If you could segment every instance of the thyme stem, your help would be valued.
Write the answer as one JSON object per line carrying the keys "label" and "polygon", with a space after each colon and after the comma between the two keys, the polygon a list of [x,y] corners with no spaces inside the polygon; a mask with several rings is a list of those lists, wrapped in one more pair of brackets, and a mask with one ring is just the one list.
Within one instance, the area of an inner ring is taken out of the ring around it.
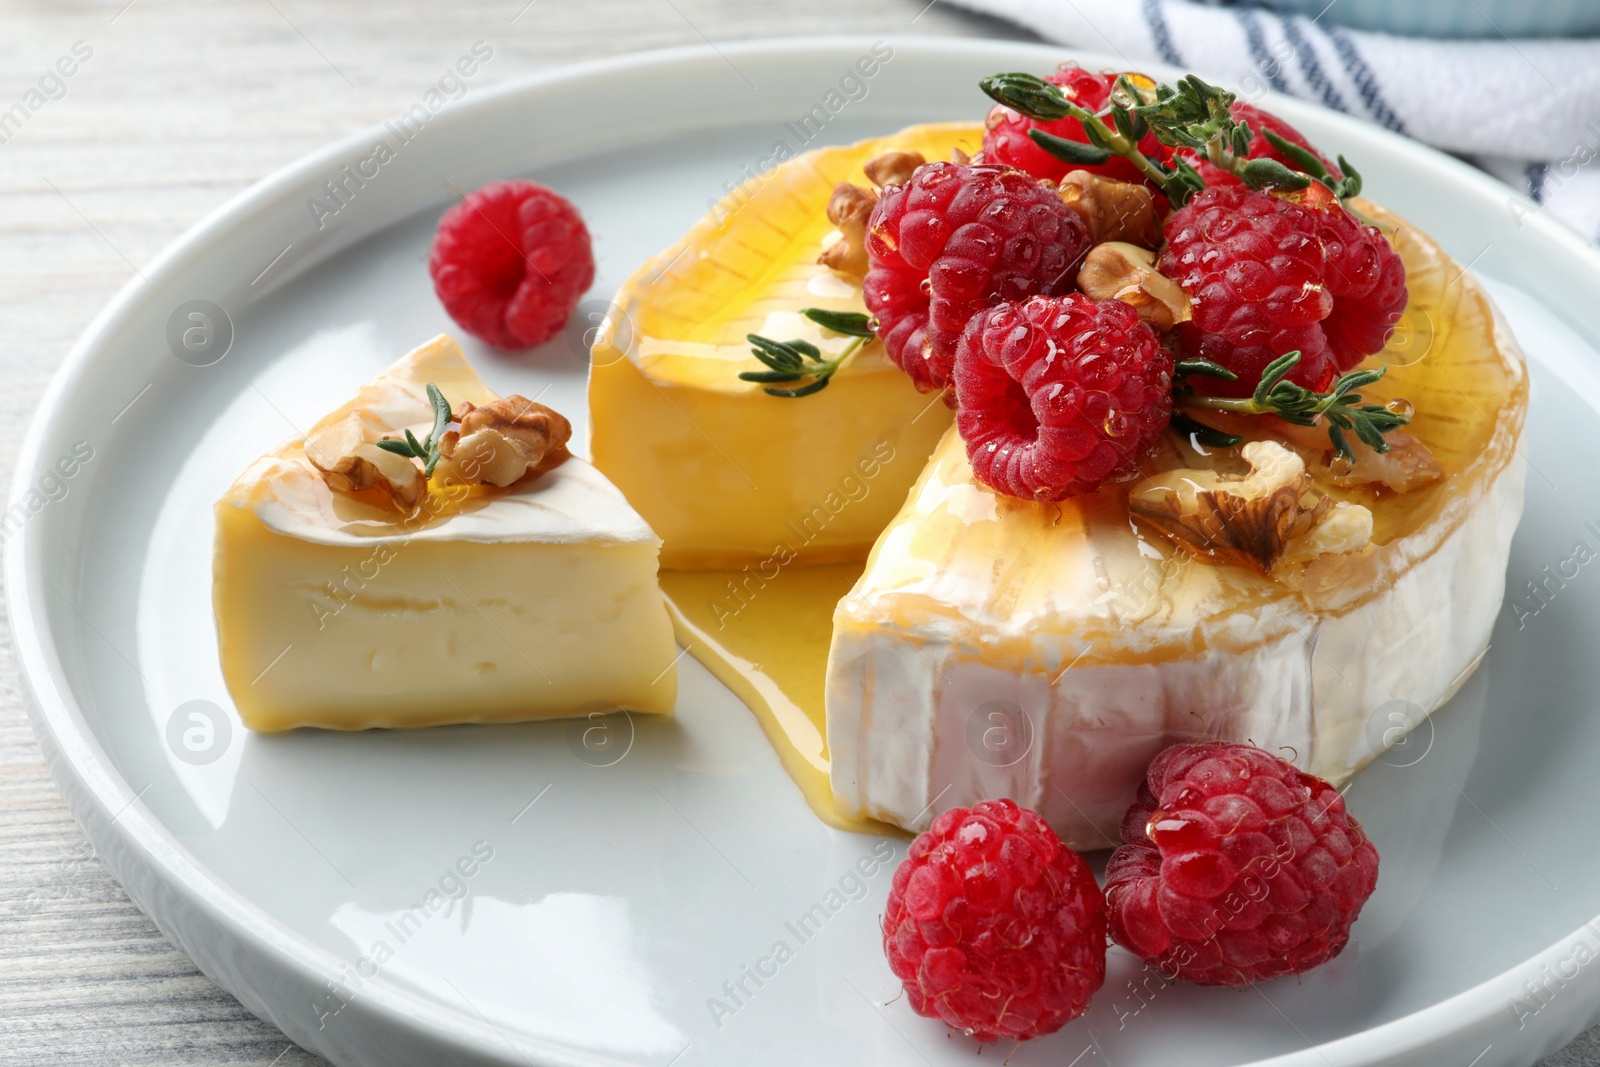
{"label": "thyme stem", "polygon": [[808,308],[801,311],[802,315],[833,333],[849,336],[851,340],[833,357],[824,359],[816,346],[804,340],[777,341],[757,334],[748,335],[752,353],[768,370],[741,372],[738,376],[741,380],[763,384],[765,393],[776,397],[793,398],[809,396],[825,388],[832,376],[845,366],[858,351],[875,338],[867,316],[859,313]]}
{"label": "thyme stem", "polygon": [[[1339,378],[1327,393],[1318,393],[1285,379],[1302,357],[1299,351],[1291,351],[1276,359],[1263,370],[1260,380],[1251,397],[1223,397],[1199,395],[1186,381],[1173,391],[1174,408],[1204,409],[1243,415],[1273,415],[1300,426],[1312,426],[1324,418],[1332,445],[1338,454],[1348,459],[1355,459],[1346,430],[1381,455],[1390,448],[1383,435],[1410,422],[1410,413],[1384,405],[1364,404],[1355,390],[1382,379],[1387,367],[1350,371]],[[1217,377],[1201,360],[1188,364],[1190,374]]]}

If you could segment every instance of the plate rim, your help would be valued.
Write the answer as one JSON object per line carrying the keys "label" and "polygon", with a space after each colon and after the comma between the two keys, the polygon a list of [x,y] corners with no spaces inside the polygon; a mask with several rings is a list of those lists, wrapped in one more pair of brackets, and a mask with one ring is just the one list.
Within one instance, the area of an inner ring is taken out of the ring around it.
{"label": "plate rim", "polygon": [[[4,543],[5,606],[11,626],[21,692],[36,739],[76,822],[142,912],[211,979],[306,1048],[329,1056],[331,1047],[289,1027],[255,991],[222,980],[216,950],[190,948],[134,888],[163,891],[243,949],[316,989],[338,974],[343,960],[270,915],[200,862],[140,798],[120,772],[74,699],[57,637],[48,624],[41,536],[36,524],[27,523]],[[383,121],[366,125],[276,169],[206,213],[129,280],[89,322],[47,384],[21,443],[7,506],[18,504],[45,467],[44,443],[100,360],[112,359],[117,331],[140,305],[140,291],[155,287],[228,238],[235,218],[291,195],[384,130]],[[830,59],[882,39],[923,60],[978,50],[1046,60],[1072,56],[1091,65],[1117,66],[1116,57],[1072,46],[982,38],[850,34],[767,38],[656,49],[601,58],[511,78],[442,109],[437,119],[452,122],[563,86],[622,73],[724,64],[732,56]],[[1248,1067],[1309,1067],[1311,1063],[1378,1064],[1464,1036],[1488,1022],[1577,937],[1600,930],[1599,911],[1594,918],[1499,975],[1407,1015],[1306,1049],[1252,1062]],[[491,1024],[379,977],[366,983],[351,1004],[358,1021],[392,1035],[409,1035],[492,1062],[536,1046],[549,1063],[616,1062],[597,1054],[580,1054],[521,1033],[515,1045]],[[1362,120],[1271,91],[1264,102],[1289,114],[1307,110],[1353,137],[1383,140],[1483,194],[1522,201],[1522,224],[1587,266],[1600,280],[1600,250],[1505,184],[1460,160]],[[1600,1005],[1600,983],[1591,976],[1589,1008]],[[1143,69],[1169,76],[1170,65],[1149,62]]]}

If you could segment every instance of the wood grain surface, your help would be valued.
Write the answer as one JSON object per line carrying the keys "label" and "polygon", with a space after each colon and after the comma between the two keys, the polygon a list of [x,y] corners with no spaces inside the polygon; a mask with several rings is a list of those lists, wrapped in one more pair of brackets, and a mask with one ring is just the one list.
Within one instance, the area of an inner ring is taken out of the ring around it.
{"label": "wood grain surface", "polygon": [[[473,40],[492,39],[497,57],[474,84],[502,81],[581,59],[652,48],[754,37],[836,32],[957,34],[1025,38],[1021,31],[922,0],[768,0],[529,0],[363,3],[358,0],[111,0],[107,3],[0,0],[0,426],[0,491],[9,491],[20,433],[61,358],[97,310],[181,231],[255,180],[336,138],[400,111]],[[21,707],[8,620],[0,620],[0,1064],[250,1064],[273,1067],[320,1064],[199,974],[134,906],[92,853],[51,781]],[[1600,1043],[1591,1032],[1548,1065],[1600,1064]]]}

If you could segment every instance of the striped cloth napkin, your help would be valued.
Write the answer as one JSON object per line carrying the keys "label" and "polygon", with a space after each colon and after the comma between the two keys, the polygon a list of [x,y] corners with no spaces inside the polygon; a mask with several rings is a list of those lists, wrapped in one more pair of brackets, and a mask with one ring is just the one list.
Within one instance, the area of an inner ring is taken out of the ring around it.
{"label": "striped cloth napkin", "polygon": [[1356,115],[1470,160],[1497,176],[1591,240],[1600,241],[1600,40],[1443,40],[1401,37],[1345,29],[1320,18],[1285,16],[1226,2],[1207,4],[1175,0],[951,0],[961,6],[1018,23],[1053,41],[1124,57],[1129,67],[1156,60],[1199,73],[1249,98],[1267,90],[1283,92]]}

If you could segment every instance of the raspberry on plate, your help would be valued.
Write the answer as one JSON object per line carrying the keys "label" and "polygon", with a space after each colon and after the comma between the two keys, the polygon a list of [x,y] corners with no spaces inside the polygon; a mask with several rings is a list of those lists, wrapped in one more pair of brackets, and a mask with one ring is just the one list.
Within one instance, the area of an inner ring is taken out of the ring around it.
{"label": "raspberry on plate", "polygon": [[939,1019],[983,1042],[1026,1039],[1054,1032],[1081,1013],[1104,980],[1106,957],[1104,898],[1089,867],[1079,855],[1065,846],[1040,816],[1004,798],[944,812],[911,844],[908,856],[895,873],[883,923],[883,944],[891,969],[903,982],[911,1007],[922,1016]]}
{"label": "raspberry on plate", "polygon": [[1085,224],[1053,188],[1020,171],[1000,166],[936,162],[919,167],[909,183],[885,188],[869,222],[867,245],[870,266],[863,283],[863,298],[888,355],[925,392],[947,386],[958,340],[972,314],[1001,301],[1070,290],[1079,264],[1090,246]]}
{"label": "raspberry on plate", "polygon": [[1130,467],[1155,443],[1170,420],[1172,360],[1132,306],[1119,300],[1094,301],[1077,293],[1064,297],[1034,297],[1022,303],[1004,303],[973,317],[960,341],[954,371],[958,407],[957,424],[978,480],[1001,494],[1035,500],[1058,500],[1093,490],[1110,477]]}
{"label": "raspberry on plate", "polygon": [[1249,395],[1267,364],[1290,350],[1300,350],[1301,359],[1289,379],[1312,390],[1325,390],[1337,374],[1351,369],[1384,346],[1408,303],[1404,262],[1379,230],[1356,219],[1324,186],[1314,183],[1300,194],[1271,194],[1232,184],[1207,188],[1167,218],[1164,229],[1167,241],[1159,265],[1159,272],[1177,282],[1193,300],[1192,321],[1178,325],[1178,335],[1190,353],[1216,362],[1238,375],[1238,381],[1212,385],[1217,393]]}
{"label": "raspberry on plate", "polygon": [[495,181],[475,191],[443,215],[428,262],[435,291],[451,318],[471,335],[502,349],[522,349],[542,343],[560,332],[595,275],[590,235],[575,206],[552,190],[530,181]]}
{"label": "raspberry on plate", "polygon": [[[1046,180],[1059,181],[1070,170],[1080,169],[1122,181],[1143,182],[1145,178],[1132,163],[1120,156],[1113,156],[1102,164],[1075,166],[1057,158],[1032,141],[1028,131],[1036,128],[1062,138],[1088,144],[1081,121],[1070,117],[1045,123],[1028,117],[997,103],[986,118],[983,151],[984,161],[1014,167]],[[1093,73],[1074,64],[1065,64],[1044,79],[1060,88],[1067,99],[1091,112],[1098,112],[1106,106],[1117,77],[1117,73]],[[1151,134],[1140,140],[1138,147],[1149,158],[1164,162],[1171,152]]]}
{"label": "raspberry on plate", "polygon": [[1110,859],[1105,876],[1112,937],[1120,945],[1170,976],[1202,984],[1235,986],[1305,972],[1336,956],[1347,944],[1351,926],[1377,883],[1379,855],[1332,785],[1255,746],[1219,741],[1176,745],[1158,754],[1122,827],[1124,842]]}

